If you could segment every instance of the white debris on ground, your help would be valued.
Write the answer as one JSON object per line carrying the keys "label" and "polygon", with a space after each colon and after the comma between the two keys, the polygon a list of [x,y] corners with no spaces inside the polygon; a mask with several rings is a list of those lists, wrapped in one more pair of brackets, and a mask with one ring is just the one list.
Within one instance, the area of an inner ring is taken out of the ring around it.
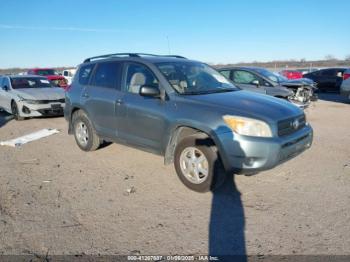
{"label": "white debris on ground", "polygon": [[25,135],[21,137],[5,141],[1,141],[0,144],[2,146],[8,146],[15,147],[20,146],[27,143],[55,134],[59,133],[60,132],[56,129],[43,129],[26,135]]}

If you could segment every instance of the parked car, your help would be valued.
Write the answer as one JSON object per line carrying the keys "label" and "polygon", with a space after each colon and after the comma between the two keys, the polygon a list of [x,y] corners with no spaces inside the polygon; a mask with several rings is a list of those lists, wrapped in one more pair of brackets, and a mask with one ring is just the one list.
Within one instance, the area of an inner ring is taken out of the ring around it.
{"label": "parked car", "polygon": [[242,173],[249,174],[264,170],[270,169],[295,156],[311,146],[313,134],[312,128],[306,121],[305,115],[301,109],[284,100],[241,90],[237,88],[217,71],[203,63],[186,59],[179,56],[161,56],[130,53],[106,55],[87,59],[80,65],[76,76],[66,94],[65,118],[68,122],[68,133],[74,135],[77,145],[84,151],[96,150],[102,141],[119,142],[164,156],[165,164],[174,163],[175,169],[181,181],[192,190],[203,192],[216,188],[221,185],[227,173]]}
{"label": "parked car", "polygon": [[317,83],[317,86],[320,91],[335,92],[339,93],[340,86],[343,80],[343,74],[346,70],[346,68],[326,68],[328,69],[323,69],[310,73],[304,75],[305,78],[307,78],[311,79]]}
{"label": "parked car", "polygon": [[344,96],[348,97],[350,100],[350,69],[347,69],[344,73],[343,75],[343,79],[340,89],[341,94]]}
{"label": "parked car", "polygon": [[294,70],[302,73],[302,75],[313,72],[319,70],[319,68],[298,68],[300,69],[296,69]]}
{"label": "parked car", "polygon": [[62,76],[58,74],[56,70],[48,68],[35,68],[27,71],[27,74],[32,75],[38,75],[46,77],[54,86],[57,86],[65,89],[66,87],[67,89],[68,84],[67,80]]}
{"label": "parked car", "polygon": [[302,72],[300,72],[296,70],[282,70],[280,73],[280,74],[288,79],[298,79],[303,78],[303,76]]}
{"label": "parked car", "polygon": [[316,100],[314,93],[315,86],[310,81],[312,80],[289,80],[280,75],[274,73],[266,69],[257,67],[230,67],[226,68],[221,68],[217,70],[239,87],[245,90],[251,91],[281,98],[289,101],[301,107],[307,107],[311,100]]}
{"label": "parked car", "polygon": [[63,110],[65,103],[65,99],[64,90],[61,88],[55,87],[44,77],[32,75],[9,75],[0,77],[0,107],[4,110],[13,115],[16,120],[22,120],[25,118],[29,117],[48,116],[63,115]]}
{"label": "parked car", "polygon": [[76,72],[76,69],[66,69],[62,71],[62,75],[64,76],[67,81],[67,84],[70,85],[74,76]]}

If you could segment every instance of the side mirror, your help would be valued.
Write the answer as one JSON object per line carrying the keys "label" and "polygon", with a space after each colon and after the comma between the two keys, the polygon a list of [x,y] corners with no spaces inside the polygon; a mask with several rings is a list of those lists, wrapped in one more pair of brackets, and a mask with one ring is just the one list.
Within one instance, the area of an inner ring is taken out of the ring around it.
{"label": "side mirror", "polygon": [[5,91],[8,91],[9,90],[8,86],[4,85],[6,86],[4,86],[1,88]]}
{"label": "side mirror", "polygon": [[253,80],[251,83],[257,87],[261,86],[260,85],[260,84],[259,80]]}
{"label": "side mirror", "polygon": [[141,96],[150,97],[160,97],[160,91],[158,87],[159,86],[145,85],[143,87],[142,85],[139,91],[139,93]]}

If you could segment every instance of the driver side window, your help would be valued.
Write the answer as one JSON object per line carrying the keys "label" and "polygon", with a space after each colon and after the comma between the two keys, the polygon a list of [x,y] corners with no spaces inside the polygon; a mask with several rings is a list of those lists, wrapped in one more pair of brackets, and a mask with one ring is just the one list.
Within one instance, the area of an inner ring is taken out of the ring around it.
{"label": "driver side window", "polygon": [[253,81],[258,81],[260,82],[259,78],[257,77],[253,74],[247,71],[246,71],[236,70],[238,71],[234,71],[232,77],[233,82],[240,84],[252,84]]}
{"label": "driver side window", "polygon": [[140,88],[145,85],[150,86],[158,86],[158,81],[157,79],[154,75],[152,71],[145,66],[138,64],[129,64],[127,68],[126,85],[126,91],[130,93],[139,94]]}

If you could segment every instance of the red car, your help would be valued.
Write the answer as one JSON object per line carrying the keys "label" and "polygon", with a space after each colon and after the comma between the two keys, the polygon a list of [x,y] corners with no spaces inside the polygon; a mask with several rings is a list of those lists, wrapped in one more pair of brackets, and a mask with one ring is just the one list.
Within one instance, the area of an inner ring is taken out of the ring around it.
{"label": "red car", "polygon": [[279,73],[289,79],[298,79],[303,78],[303,76],[302,72],[301,72],[294,70],[284,70]]}
{"label": "red car", "polygon": [[62,76],[57,73],[54,69],[46,68],[35,68],[27,71],[27,74],[34,75],[38,75],[46,77],[54,86],[58,86],[64,88],[65,90],[68,86],[68,83],[66,79]]}

